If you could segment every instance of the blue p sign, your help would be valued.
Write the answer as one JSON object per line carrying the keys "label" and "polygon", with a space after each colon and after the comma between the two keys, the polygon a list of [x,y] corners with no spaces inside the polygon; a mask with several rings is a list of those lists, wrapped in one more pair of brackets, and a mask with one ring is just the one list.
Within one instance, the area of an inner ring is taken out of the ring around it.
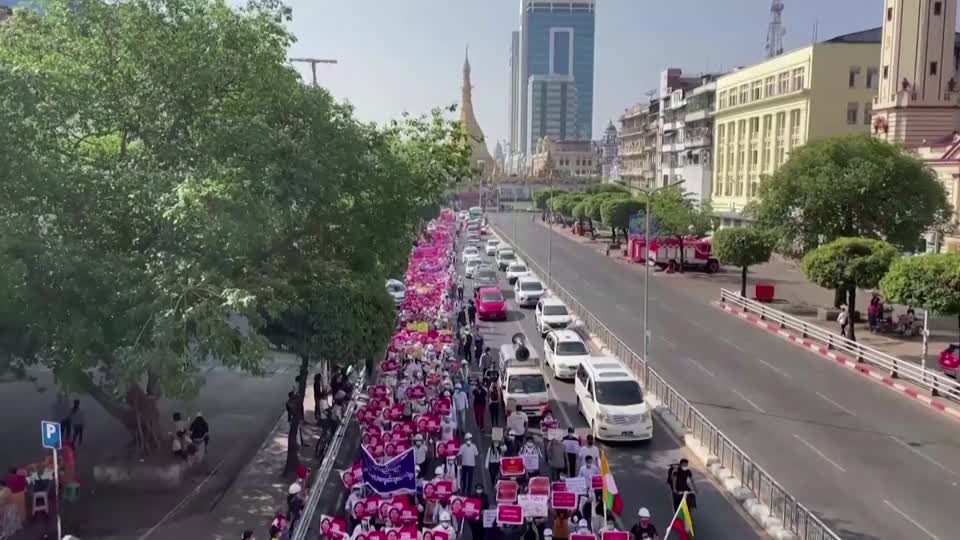
{"label": "blue p sign", "polygon": [[61,426],[58,422],[42,421],[41,423],[42,439],[42,445],[44,448],[60,450],[61,448]]}

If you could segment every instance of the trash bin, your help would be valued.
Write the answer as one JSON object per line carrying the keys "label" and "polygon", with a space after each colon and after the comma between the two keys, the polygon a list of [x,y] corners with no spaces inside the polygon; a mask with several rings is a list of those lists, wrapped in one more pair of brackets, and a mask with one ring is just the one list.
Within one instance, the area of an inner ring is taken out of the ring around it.
{"label": "trash bin", "polygon": [[775,288],[773,284],[767,283],[759,283],[755,285],[755,300],[762,302],[773,302],[775,295]]}

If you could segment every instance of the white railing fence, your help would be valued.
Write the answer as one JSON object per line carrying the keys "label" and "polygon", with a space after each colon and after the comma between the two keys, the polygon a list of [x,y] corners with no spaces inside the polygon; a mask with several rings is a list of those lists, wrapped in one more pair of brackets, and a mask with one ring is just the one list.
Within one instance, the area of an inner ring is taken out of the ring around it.
{"label": "white railing fence", "polygon": [[739,293],[722,289],[720,301],[742,311],[752,313],[767,321],[798,334],[803,338],[820,343],[829,349],[849,355],[854,360],[875,366],[885,371],[893,378],[899,378],[917,385],[935,396],[941,396],[960,402],[960,382],[930,368],[924,369],[914,363],[882,352],[826,330],[817,324],[808,322],[775,309],[763,303],[739,296]]}

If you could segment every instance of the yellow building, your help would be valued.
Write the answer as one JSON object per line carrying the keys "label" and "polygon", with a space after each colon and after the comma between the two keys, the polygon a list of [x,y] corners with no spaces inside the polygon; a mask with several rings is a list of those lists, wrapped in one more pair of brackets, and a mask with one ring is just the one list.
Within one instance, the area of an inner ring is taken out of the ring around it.
{"label": "yellow building", "polygon": [[856,132],[870,132],[872,106],[879,82],[880,32],[878,28],[842,36],[783,54],[754,65],[740,69],[717,79],[714,133],[714,164],[712,205],[723,226],[737,225],[745,221],[742,212],[745,206],[757,196],[761,177],[772,174],[788,159],[791,150],[811,140]]}

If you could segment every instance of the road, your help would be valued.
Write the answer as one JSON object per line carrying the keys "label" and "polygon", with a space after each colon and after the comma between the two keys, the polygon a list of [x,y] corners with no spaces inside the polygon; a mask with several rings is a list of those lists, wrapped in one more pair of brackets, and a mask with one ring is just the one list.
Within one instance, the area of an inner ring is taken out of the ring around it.
{"label": "road", "polygon": [[[86,395],[69,396],[80,400],[87,417],[83,443],[77,454],[77,463],[83,489],[79,502],[66,508],[65,530],[83,537],[102,537],[150,527],[169,512],[197,486],[203,483],[190,500],[170,518],[178,519],[196,512],[207,511],[258,447],[281,413],[286,393],[294,381],[296,365],[290,358],[277,355],[265,362],[266,376],[258,377],[220,367],[208,367],[205,371],[206,383],[197,398],[189,401],[161,401],[162,419],[167,420],[175,409],[190,417],[200,410],[211,425],[211,442],[208,460],[211,469],[220,466],[208,479],[207,471],[197,471],[178,492],[156,493],[132,493],[106,489],[95,485],[92,479],[92,465],[123,454],[128,437],[122,426]],[[41,456],[39,422],[50,417],[57,386],[49,371],[34,370],[29,373],[36,381],[8,380],[0,382],[0,425],[8,435],[0,447],[0,464],[23,464],[37,461]]]}
{"label": "road", "polygon": [[[636,522],[638,509],[644,505],[651,511],[655,524],[662,532],[672,516],[670,496],[665,482],[668,465],[684,457],[696,462],[661,423],[656,422],[652,442],[603,444],[619,490],[624,502],[623,525],[628,528]],[[735,538],[740,539],[765,538],[748,519],[709,477],[709,472],[698,468],[694,473],[698,491],[698,508],[695,515],[697,536],[707,538]],[[501,287],[508,302],[508,321],[480,321],[481,333],[485,339],[485,345],[496,351],[517,332],[523,332],[539,358],[543,358],[543,341],[536,329],[533,309],[519,308],[513,300],[513,290],[506,282],[501,271]],[[552,408],[564,428],[572,425],[582,434],[589,432],[588,424],[578,412],[572,382],[548,378]],[[466,280],[465,297],[472,297],[471,280]]]}
{"label": "road", "polygon": [[[650,364],[670,383],[779,482],[845,539],[914,538],[944,540],[957,537],[952,505],[960,493],[960,425],[859,376],[824,361],[780,339],[760,331],[709,306],[707,298],[683,288],[683,276],[653,276],[650,285]],[[549,243],[549,231],[525,214],[490,214],[490,220],[534,262],[546,269],[550,250],[553,278],[633,349],[641,352],[643,315],[642,275],[556,233]]]}

